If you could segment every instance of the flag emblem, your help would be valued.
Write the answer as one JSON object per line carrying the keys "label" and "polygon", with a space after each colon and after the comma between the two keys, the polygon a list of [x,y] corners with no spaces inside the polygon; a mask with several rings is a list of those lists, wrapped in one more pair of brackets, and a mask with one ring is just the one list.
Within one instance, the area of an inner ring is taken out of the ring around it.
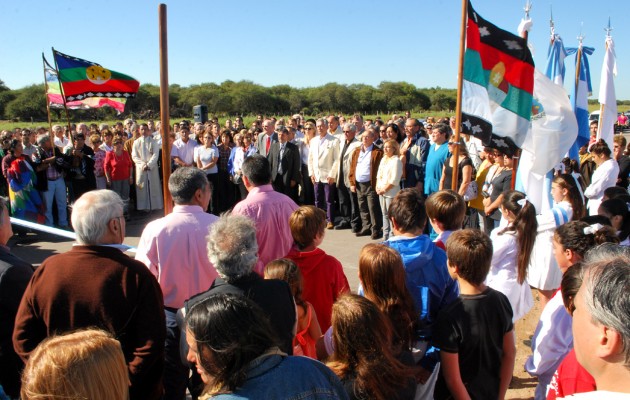
{"label": "flag emblem", "polygon": [[87,78],[90,82],[95,84],[100,85],[105,83],[111,79],[111,72],[107,69],[97,65],[93,65],[86,69],[86,74]]}

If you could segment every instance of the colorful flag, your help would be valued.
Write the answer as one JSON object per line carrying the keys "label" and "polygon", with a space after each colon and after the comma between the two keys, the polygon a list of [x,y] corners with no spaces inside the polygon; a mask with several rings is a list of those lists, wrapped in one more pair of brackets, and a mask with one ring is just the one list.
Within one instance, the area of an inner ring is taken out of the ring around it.
{"label": "colorful flag", "polygon": [[589,125],[588,98],[592,92],[589,66],[587,56],[593,54],[594,48],[583,46],[581,42],[578,48],[566,48],[568,55],[576,54],[576,78],[572,85],[571,104],[578,123],[578,134],[577,138],[569,152],[569,156],[573,159],[579,160],[578,152],[579,148],[589,143],[590,138]]}
{"label": "colorful flag", "polygon": [[614,76],[616,76],[616,59],[613,40],[611,36],[606,36],[606,48],[603,65],[601,73],[600,89],[599,94],[599,102],[604,110],[600,115],[598,130],[598,139],[601,138],[606,141],[610,149],[613,149],[613,145],[614,125],[617,121],[617,107],[614,83]]}
{"label": "colorful flag", "polygon": [[135,97],[139,87],[139,82],[130,76],[104,68],[98,64],[61,53],[53,49],[58,72],[58,76],[63,88],[63,94],[67,101],[81,100],[92,97],[117,98],[126,98]]}
{"label": "colorful flag", "polygon": [[527,133],[531,112],[534,81],[534,64],[532,56],[525,39],[503,30],[479,16],[468,0],[468,18],[464,67],[462,102],[462,132],[476,136],[486,144],[512,154],[523,142]]}
{"label": "colorful flag", "polygon": [[[104,106],[108,106],[114,108],[120,113],[124,112],[126,102],[126,98],[91,97],[82,100],[66,101],[66,107],[70,109],[82,109],[99,108]],[[64,103],[56,70],[50,65],[43,56],[46,85],[46,89],[49,106],[53,108],[64,108]]]}
{"label": "colorful flag", "polygon": [[536,70],[535,77],[531,124],[531,131],[527,136],[523,144],[516,180],[516,189],[525,192],[539,213],[543,212],[553,207],[553,199],[551,195],[551,185],[554,175],[554,168],[560,163],[575,140],[577,133],[577,122],[569,100],[563,86],[565,71],[564,61],[566,54],[561,37],[555,33],[552,28],[545,75]]}

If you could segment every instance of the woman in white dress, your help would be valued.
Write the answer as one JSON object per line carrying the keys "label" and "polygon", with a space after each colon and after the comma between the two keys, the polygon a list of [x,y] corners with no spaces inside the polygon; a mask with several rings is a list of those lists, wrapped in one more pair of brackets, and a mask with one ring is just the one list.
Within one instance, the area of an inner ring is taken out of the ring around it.
{"label": "woman in white dress", "polygon": [[399,143],[394,139],[386,139],[383,145],[384,155],[379,165],[376,182],[376,192],[379,196],[379,200],[383,217],[383,228],[384,240],[388,239],[391,233],[388,211],[390,205],[394,197],[400,190],[400,182],[402,175],[402,162],[399,156]]}
{"label": "woman in white dress", "polygon": [[605,141],[601,140],[591,146],[590,151],[594,162],[596,163],[597,167],[591,178],[591,184],[584,190],[584,195],[588,199],[588,207],[589,215],[597,215],[599,205],[601,204],[605,189],[616,185],[617,178],[619,174],[619,167],[617,161],[611,157],[611,151]]}
{"label": "woman in white dress", "polygon": [[214,138],[212,134],[209,130],[206,130],[203,135],[202,140],[203,145],[195,147],[193,156],[196,166],[204,172],[211,185],[212,198],[206,211],[213,212],[218,215],[217,206],[216,207],[218,194],[216,189],[218,184],[218,170],[217,163],[219,155],[218,150],[214,144]]}
{"label": "woman in white dress", "polygon": [[499,291],[508,297],[513,310],[513,321],[515,322],[524,316],[533,307],[533,299],[530,288],[526,281],[528,265],[535,239],[537,228],[536,213],[533,204],[528,201],[523,193],[516,191],[507,191],[504,195],[500,208],[503,217],[508,223],[507,227],[499,227],[494,229],[490,236],[493,243],[493,254],[490,271],[486,279],[486,284],[494,289]]}
{"label": "woman in white dress", "polygon": [[554,177],[551,186],[551,193],[554,203],[554,207],[537,216],[538,227],[536,239],[530,259],[527,280],[528,284],[540,291],[541,308],[552,298],[562,279],[562,274],[554,257],[553,253],[552,240],[556,228],[572,220],[578,220],[584,216],[584,205],[575,179],[570,174],[564,174]]}
{"label": "woman in white dress", "polygon": [[598,214],[609,219],[613,228],[616,232],[621,246],[630,246],[630,203],[626,202],[626,200],[621,198],[613,198],[602,201],[598,209]]}

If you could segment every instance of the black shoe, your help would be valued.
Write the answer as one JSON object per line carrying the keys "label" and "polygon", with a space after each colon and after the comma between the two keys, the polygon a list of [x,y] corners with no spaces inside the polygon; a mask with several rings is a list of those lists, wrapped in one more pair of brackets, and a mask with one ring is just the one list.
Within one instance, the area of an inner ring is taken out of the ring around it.
{"label": "black shoe", "polygon": [[350,225],[348,222],[342,221],[344,222],[341,222],[334,227],[335,230],[341,230],[350,229]]}
{"label": "black shoe", "polygon": [[365,231],[361,231],[354,234],[358,237],[367,236],[369,236],[371,234],[369,230],[363,230]]}
{"label": "black shoe", "polygon": [[371,235],[371,239],[374,240],[381,239],[383,237],[382,230],[381,232],[373,233]]}

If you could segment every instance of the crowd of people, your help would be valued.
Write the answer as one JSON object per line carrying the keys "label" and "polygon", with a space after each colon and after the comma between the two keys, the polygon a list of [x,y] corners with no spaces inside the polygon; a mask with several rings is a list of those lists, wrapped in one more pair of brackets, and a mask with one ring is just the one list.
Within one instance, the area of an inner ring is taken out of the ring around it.
{"label": "crowd of people", "polygon": [[[298,114],[286,120],[260,117],[246,129],[242,120],[174,125],[168,136],[172,142],[169,193],[175,205],[172,213],[145,225],[134,259],[120,251],[130,210],[145,211],[164,207],[159,164],[162,145],[159,126],[125,121],[110,129],[79,124],[70,139],[62,127],[54,125],[52,138],[47,132],[23,133],[20,140],[3,131],[2,144],[9,152],[2,161],[11,205],[0,199],[0,286],[2,323],[0,345],[0,398],[42,399],[55,394],[61,398],[120,399],[184,399],[188,391],[193,398],[503,399],[511,382],[516,358],[514,326],[533,306],[532,288],[538,292],[543,311],[532,340],[532,353],[523,367],[539,380],[534,399],[622,397],[630,392],[629,346],[630,336],[630,196],[627,188],[629,163],[624,136],[615,136],[613,149],[595,139],[581,150],[580,160],[565,159],[555,172],[549,195],[554,206],[539,213],[525,194],[511,189],[514,153],[483,146],[477,139],[463,135],[459,142],[453,140],[454,119],[419,121],[408,114],[385,121],[333,115],[308,121]],[[71,224],[78,242],[70,251],[49,257],[35,270],[4,246],[12,235],[8,209],[15,216],[65,228]],[[320,247],[328,229],[343,230],[378,241],[363,246],[358,262],[360,284],[353,295],[341,262]],[[65,208],[72,203],[70,222]]]}

